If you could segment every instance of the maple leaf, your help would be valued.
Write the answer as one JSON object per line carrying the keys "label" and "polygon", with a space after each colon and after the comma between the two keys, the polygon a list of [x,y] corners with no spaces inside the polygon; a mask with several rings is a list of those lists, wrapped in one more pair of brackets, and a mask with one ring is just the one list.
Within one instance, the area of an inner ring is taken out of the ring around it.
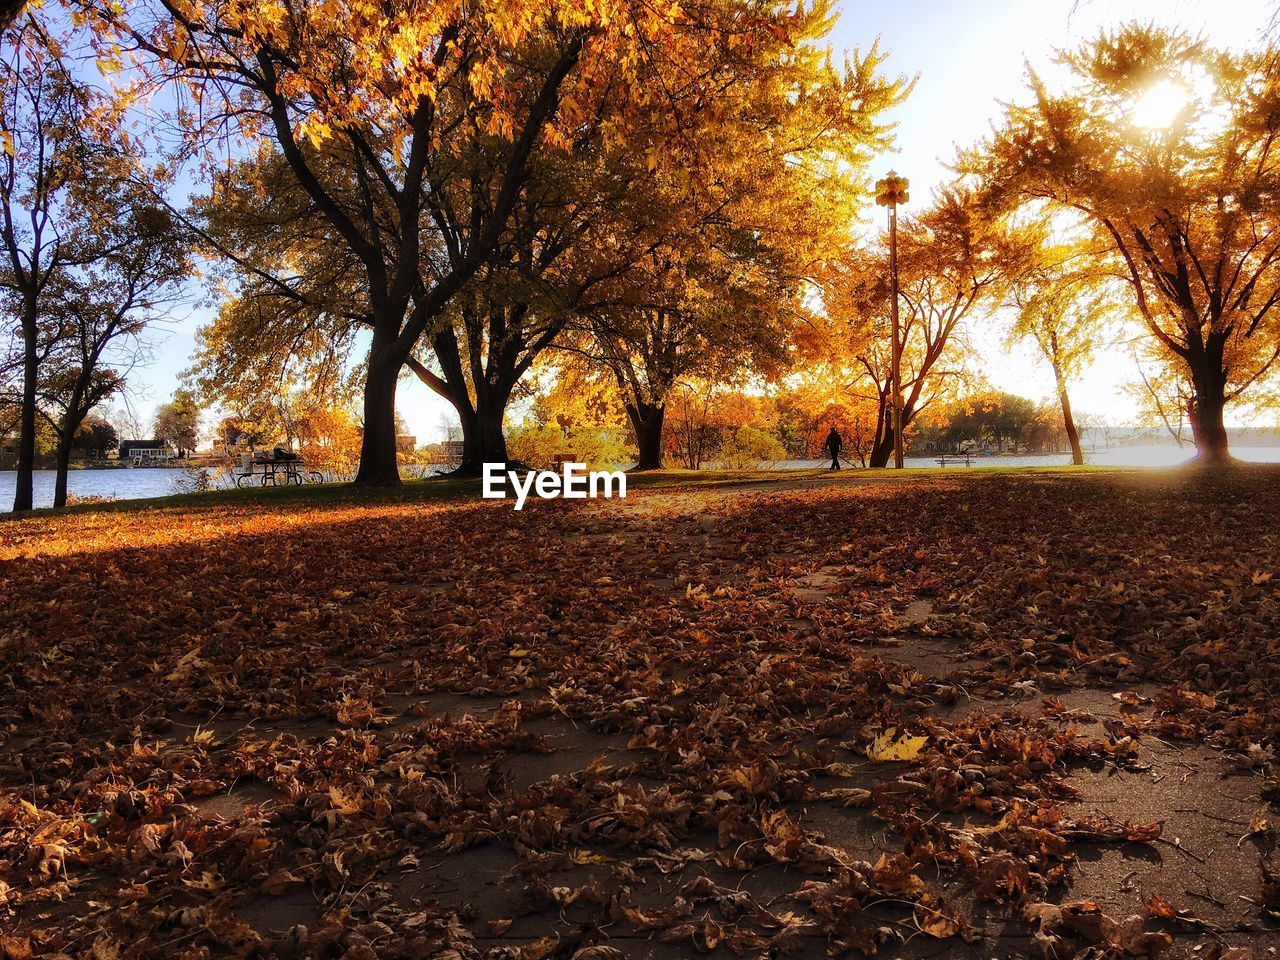
{"label": "maple leaf", "polygon": [[902,762],[916,760],[927,741],[928,736],[911,736],[905,733],[898,737],[896,727],[889,727],[873,739],[866,749],[867,756],[873,761],[886,762],[891,761]]}

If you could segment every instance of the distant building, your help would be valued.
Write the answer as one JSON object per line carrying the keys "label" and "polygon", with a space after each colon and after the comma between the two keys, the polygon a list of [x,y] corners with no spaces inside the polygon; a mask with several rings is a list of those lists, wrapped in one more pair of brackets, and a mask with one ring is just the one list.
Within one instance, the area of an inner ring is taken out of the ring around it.
{"label": "distant building", "polygon": [[176,458],[176,452],[166,441],[158,439],[146,440],[125,440],[120,443],[119,452],[119,459],[123,461],[166,460]]}
{"label": "distant building", "polygon": [[410,435],[396,435],[396,449],[398,454],[411,454],[415,452],[416,448],[416,436]]}

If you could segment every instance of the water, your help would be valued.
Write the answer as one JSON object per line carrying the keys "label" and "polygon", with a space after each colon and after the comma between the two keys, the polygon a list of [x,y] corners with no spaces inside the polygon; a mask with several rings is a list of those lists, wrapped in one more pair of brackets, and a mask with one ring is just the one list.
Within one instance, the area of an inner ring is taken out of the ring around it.
{"label": "water", "polygon": [[[107,497],[115,499],[140,499],[166,496],[181,491],[181,482],[190,480],[184,468],[155,467],[151,468],[127,468],[71,470],[68,475],[68,492],[77,497]],[[54,492],[55,472],[51,470],[39,470],[34,473],[33,490],[34,507],[52,506]],[[15,471],[0,471],[0,513],[11,508],[15,492],[16,476]]]}
{"label": "water", "polygon": [[[130,467],[99,469],[72,469],[68,475],[68,491],[72,497],[104,497],[116,500],[129,500],[162,497],[193,490],[193,478],[188,469],[179,467]],[[33,498],[35,508],[52,506],[54,492],[55,471],[39,470],[34,473]],[[0,514],[11,509],[15,492],[16,476],[15,471],[0,471]],[[406,479],[425,476],[434,470],[446,469],[438,465],[404,465],[400,474]],[[213,488],[231,487],[231,477],[213,476]],[[330,480],[347,478],[325,477]]]}
{"label": "water", "polygon": [[[1178,466],[1194,457],[1195,450],[1193,446],[1153,445],[1134,445],[1084,450],[1086,465],[1110,467],[1143,467],[1154,468]],[[1052,455],[995,455],[988,457],[973,455],[970,460],[971,468],[1050,467],[1071,465],[1070,452]],[[1263,463],[1280,463],[1280,447],[1258,447],[1232,446],[1231,456],[1243,461]],[[937,468],[940,454],[929,456],[907,456],[903,465],[908,468]],[[830,464],[828,460],[790,461],[777,465],[781,468],[820,467]],[[954,464],[956,469],[965,469],[962,462]],[[948,462],[946,468],[951,469],[954,465]]]}
{"label": "water", "polygon": [[[190,488],[190,476],[184,468],[149,468],[90,469],[72,470],[69,475],[69,492],[77,497],[106,497],[119,500],[142,499],[167,496]],[[1086,452],[1086,462],[1092,465],[1119,467],[1171,467],[1184,462],[1194,455],[1194,448],[1165,445],[1118,446]],[[1071,463],[1069,454],[1038,456],[1007,456],[975,457],[971,460],[972,468],[1005,467],[1042,467],[1063,466]],[[42,469],[34,474],[34,500],[36,508],[52,505],[55,472]],[[1280,463],[1279,447],[1234,447],[1231,452],[1236,458],[1250,462]],[[0,470],[0,513],[11,508],[15,488],[15,472]],[[779,469],[813,468],[825,466],[829,461],[787,461],[774,466]],[[907,457],[905,465],[911,468],[937,468],[936,457]],[[403,476],[424,475],[433,468],[402,467]],[[965,469],[962,464],[956,464],[954,469]]]}

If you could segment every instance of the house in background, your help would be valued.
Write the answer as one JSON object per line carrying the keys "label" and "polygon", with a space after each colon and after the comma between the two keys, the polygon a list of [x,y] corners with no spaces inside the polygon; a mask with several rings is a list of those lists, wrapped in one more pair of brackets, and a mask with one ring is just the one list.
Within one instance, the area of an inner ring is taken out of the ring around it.
{"label": "house in background", "polygon": [[136,463],[177,459],[177,450],[164,440],[156,439],[147,440],[122,440],[119,447],[119,460]]}

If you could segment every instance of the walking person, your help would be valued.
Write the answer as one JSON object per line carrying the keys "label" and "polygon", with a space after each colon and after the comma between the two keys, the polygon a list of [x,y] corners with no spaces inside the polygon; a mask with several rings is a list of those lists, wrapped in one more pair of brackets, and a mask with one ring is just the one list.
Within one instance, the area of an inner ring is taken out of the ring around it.
{"label": "walking person", "polygon": [[824,445],[824,450],[829,451],[832,458],[830,469],[835,470],[840,470],[839,459],[839,454],[843,444],[841,436],[833,423]]}

